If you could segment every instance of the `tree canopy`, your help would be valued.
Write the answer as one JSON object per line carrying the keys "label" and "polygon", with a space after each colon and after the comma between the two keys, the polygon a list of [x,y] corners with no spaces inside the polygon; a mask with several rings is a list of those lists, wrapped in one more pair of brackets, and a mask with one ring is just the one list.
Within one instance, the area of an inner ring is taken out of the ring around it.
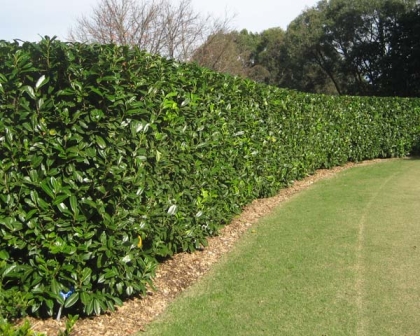
{"label": "tree canopy", "polygon": [[291,73],[288,81],[281,83],[303,90],[325,92],[330,92],[332,85],[337,94],[368,95],[389,95],[408,96],[419,95],[418,85],[419,79],[418,55],[420,50],[418,41],[420,18],[417,1],[393,0],[356,0],[352,1],[340,0],[321,0],[316,6],[305,11],[290,24],[287,30],[283,56],[287,61]]}

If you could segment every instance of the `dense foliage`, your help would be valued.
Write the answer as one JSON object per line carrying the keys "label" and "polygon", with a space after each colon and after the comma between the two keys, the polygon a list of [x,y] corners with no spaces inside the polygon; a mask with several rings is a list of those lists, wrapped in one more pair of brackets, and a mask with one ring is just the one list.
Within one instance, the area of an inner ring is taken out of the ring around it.
{"label": "dense foliage", "polygon": [[290,65],[291,70],[283,81],[289,86],[310,91],[335,91],[340,94],[387,96],[420,96],[419,86],[420,80],[418,57],[420,50],[418,40],[420,21],[420,8],[416,0],[386,0],[382,1],[360,0],[349,1],[343,0],[321,0],[315,7],[308,9],[295,19],[288,27],[282,58],[284,63]]}
{"label": "dense foliage", "polygon": [[32,313],[53,315],[62,309],[90,314],[111,310],[125,298],[145,291],[146,284],[151,283],[157,259],[182,251],[191,251],[205,245],[207,236],[212,235],[253,199],[272,195],[285,186],[317,169],[370,158],[404,156],[419,142],[420,102],[414,99],[345,97],[314,95],[282,90],[146,54],[135,48],[106,45],[68,44],[46,38],[39,43],[0,43],[0,273],[3,291],[24,292]]}

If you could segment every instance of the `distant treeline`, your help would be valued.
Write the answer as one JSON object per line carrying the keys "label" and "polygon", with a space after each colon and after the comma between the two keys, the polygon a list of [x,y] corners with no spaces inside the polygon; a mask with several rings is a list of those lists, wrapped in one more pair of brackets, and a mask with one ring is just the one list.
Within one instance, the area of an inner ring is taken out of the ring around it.
{"label": "distant treeline", "polygon": [[307,9],[292,22],[285,31],[280,28],[272,28],[259,33],[251,33],[246,30],[221,33],[209,37],[193,56],[195,61],[214,70],[247,77],[257,81],[281,87],[291,88],[307,92],[334,94],[420,97],[420,7],[417,1],[390,0],[382,1],[360,0],[321,0],[316,6]]}

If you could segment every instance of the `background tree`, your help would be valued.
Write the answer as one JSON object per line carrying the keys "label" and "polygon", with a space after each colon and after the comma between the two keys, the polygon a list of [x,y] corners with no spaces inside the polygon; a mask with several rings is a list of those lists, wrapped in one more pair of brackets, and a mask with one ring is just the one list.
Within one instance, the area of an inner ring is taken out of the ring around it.
{"label": "background tree", "polygon": [[397,25],[401,16],[412,9],[412,2],[399,0],[373,1],[361,0],[350,2],[339,0],[332,0],[326,8],[326,24],[325,29],[326,43],[334,47],[339,56],[341,71],[346,77],[346,81],[343,85],[346,92],[351,94],[370,95],[379,95],[384,92],[382,80],[387,70],[387,60],[392,52],[392,46],[390,42],[393,28]]}
{"label": "background tree", "polygon": [[[322,0],[316,6],[305,11],[291,23],[286,32],[284,60],[287,64],[287,76],[280,85],[289,86],[306,91],[331,93],[332,83],[336,93],[341,94],[364,95],[386,95],[393,94],[391,88],[396,64],[403,64],[408,56],[396,51],[399,47],[406,44],[401,38],[406,34],[405,41],[410,41],[416,50],[414,41],[416,34],[412,28],[417,18],[416,13],[416,1],[406,0],[355,0],[350,2],[345,0]],[[406,95],[410,93],[401,91],[395,94]],[[401,31],[405,25],[405,34]],[[411,51],[410,55],[416,54]]]}
{"label": "background tree", "polygon": [[386,61],[386,72],[383,77],[382,84],[386,95],[399,96],[420,97],[420,5],[413,10],[403,15],[399,20],[397,24],[393,26],[390,41],[391,48],[388,59]]}
{"label": "background tree", "polygon": [[204,16],[194,11],[190,0],[181,0],[176,4],[168,0],[152,0],[148,1],[126,0],[101,0],[90,15],[80,17],[69,33],[69,41],[112,43],[136,46],[151,53],[183,61],[188,61],[197,48],[202,45],[209,35],[216,34],[222,31],[228,31],[230,22],[233,18],[227,16],[223,19],[216,19],[209,15]]}
{"label": "background tree", "polygon": [[238,76],[247,77],[247,64],[249,56],[249,51],[245,50],[241,50],[237,42],[238,33],[234,31],[235,32],[220,32],[210,35],[205,43],[198,48],[192,56],[191,60],[199,64],[212,70]]}
{"label": "background tree", "polygon": [[203,66],[207,67],[213,70],[241,76],[269,84],[276,84],[281,73],[280,69],[277,65],[277,60],[284,37],[284,31],[280,28],[272,28],[259,33],[253,33],[246,30],[215,34],[209,37],[205,43],[199,48],[193,56],[192,60]]}
{"label": "background tree", "polygon": [[[284,67],[281,61],[281,58],[285,41],[285,31],[278,27],[273,28],[261,32],[258,45],[257,44],[254,59],[254,67],[263,67],[266,71],[267,74],[264,79],[264,82],[271,85],[278,85],[282,81],[284,74]],[[255,75],[250,75],[251,78],[255,78]]]}
{"label": "background tree", "polygon": [[285,41],[278,62],[283,64],[284,74],[279,86],[286,87],[308,92],[319,92],[335,94],[341,94],[341,87],[337,72],[338,56],[333,47],[325,43],[324,26],[326,20],[324,10],[326,3],[325,1],[319,3],[316,7],[306,10],[293,21],[289,25],[284,38]]}

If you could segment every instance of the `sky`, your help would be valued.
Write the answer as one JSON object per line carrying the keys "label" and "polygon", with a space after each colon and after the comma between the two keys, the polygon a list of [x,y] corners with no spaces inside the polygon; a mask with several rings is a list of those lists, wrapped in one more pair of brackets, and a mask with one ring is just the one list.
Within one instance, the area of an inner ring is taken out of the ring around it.
{"label": "sky", "polygon": [[[84,15],[88,16],[93,7],[97,6],[100,0],[0,0],[0,40],[12,41],[14,39],[20,39],[24,41],[39,41],[41,37],[47,35],[51,37],[56,36],[61,40],[65,41],[69,30],[80,16]],[[193,8],[198,12],[205,14],[211,14],[216,17],[224,16],[226,12],[230,15],[236,14],[231,28],[238,30],[246,29],[252,32],[260,32],[268,28],[279,27],[286,29],[288,24],[306,8],[314,6],[319,0],[229,0],[191,0]]]}

